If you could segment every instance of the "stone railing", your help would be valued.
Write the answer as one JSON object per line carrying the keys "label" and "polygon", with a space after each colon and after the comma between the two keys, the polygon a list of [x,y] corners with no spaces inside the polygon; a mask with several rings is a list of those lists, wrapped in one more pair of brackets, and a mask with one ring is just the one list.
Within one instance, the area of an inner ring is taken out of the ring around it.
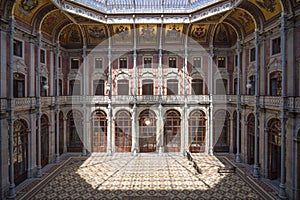
{"label": "stone railing", "polygon": [[[259,96],[259,106],[263,108],[272,109],[280,109],[282,105],[282,98],[279,96]],[[28,97],[26,98],[16,98],[12,101],[15,110],[18,111],[31,109],[35,109],[36,103],[36,97]],[[64,105],[81,105],[84,101],[84,97],[80,96],[60,96],[58,99],[59,104]],[[229,103],[233,105],[237,103],[237,95],[213,95],[213,104],[220,104]],[[186,101],[187,99],[187,104],[208,104],[210,99],[208,95],[188,95]],[[181,95],[170,95],[168,96],[162,96],[162,104],[184,104],[185,98]],[[119,95],[117,96],[112,96],[111,103],[120,105],[125,104],[133,104],[133,95]],[[286,103],[286,108],[290,111],[300,112],[300,97],[288,97]],[[109,96],[86,96],[86,104],[109,104]],[[159,103],[159,96],[153,95],[142,95],[137,97],[137,103],[145,104],[146,103]],[[245,95],[241,95],[241,104],[246,105],[255,106],[255,96]],[[42,107],[53,106],[55,105],[55,97],[41,97],[41,103]],[[0,101],[0,113],[7,113],[7,99],[2,98]]]}

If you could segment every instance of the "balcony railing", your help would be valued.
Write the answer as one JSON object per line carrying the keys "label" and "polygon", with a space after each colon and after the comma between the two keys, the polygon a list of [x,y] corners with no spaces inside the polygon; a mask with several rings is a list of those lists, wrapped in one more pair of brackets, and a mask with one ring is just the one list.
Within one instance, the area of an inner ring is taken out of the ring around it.
{"label": "balcony railing", "polygon": [[[269,109],[280,109],[282,105],[282,98],[279,96],[259,96],[259,106]],[[26,98],[16,98],[12,101],[15,110],[23,110],[34,109],[36,105],[36,97],[28,97]],[[79,105],[84,102],[84,96],[61,96],[58,98],[59,104]],[[222,103],[220,104],[226,103],[237,104],[237,95],[214,95],[213,98],[213,104]],[[188,95],[186,100],[188,104],[209,104],[209,95]],[[168,96],[162,96],[162,104],[182,104],[186,101],[183,95],[170,95]],[[132,95],[120,95],[118,96],[112,96],[111,101],[112,104],[132,104],[134,99]],[[300,112],[300,97],[288,97],[287,99],[286,106],[288,110],[293,111]],[[87,104],[109,104],[109,96],[87,96],[85,99]],[[159,96],[153,95],[143,95],[141,96],[137,96],[137,103],[145,104],[146,103],[159,103]],[[255,96],[243,95],[241,97],[241,103],[245,105],[255,106]],[[54,106],[55,104],[55,97],[41,97],[41,107]],[[2,98],[0,101],[0,113],[7,113],[7,99]]]}

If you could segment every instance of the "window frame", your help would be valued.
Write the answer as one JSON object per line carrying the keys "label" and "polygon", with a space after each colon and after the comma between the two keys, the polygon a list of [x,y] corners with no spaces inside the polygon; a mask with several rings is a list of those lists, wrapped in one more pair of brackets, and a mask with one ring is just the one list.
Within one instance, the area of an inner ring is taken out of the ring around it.
{"label": "window frame", "polygon": [[46,50],[42,48],[41,50],[40,48],[40,63],[44,65],[46,65],[46,56],[47,58],[46,54],[47,54]]}
{"label": "window frame", "polygon": [[[169,56],[168,59],[168,68],[173,69],[177,69],[178,67],[178,60],[177,56]],[[171,62],[170,64],[171,61],[175,62],[175,67],[172,66],[171,68]]]}
{"label": "window frame", "polygon": [[[226,69],[227,67],[227,57],[225,56],[218,56],[217,59],[217,64],[218,68]],[[220,66],[220,62],[218,61],[222,61],[219,59],[222,59],[223,58],[222,62],[223,61],[224,62],[224,66]]]}
{"label": "window frame", "polygon": [[[144,56],[143,59],[143,68],[148,69],[154,68],[153,67],[153,56]],[[145,67],[148,66],[149,66],[149,63],[145,63],[145,59],[149,59],[152,61],[150,63],[150,67]]]}
{"label": "window frame", "polygon": [[[196,69],[202,68],[202,57],[198,56],[197,57],[193,57],[193,68],[198,68]],[[199,60],[199,65],[201,66],[196,66],[195,61],[196,61]]]}
{"label": "window frame", "polygon": [[[281,37],[279,36],[275,37],[274,37],[270,39],[270,44],[271,42],[270,46],[271,48],[270,50],[271,56],[277,55],[281,54]],[[275,46],[274,44],[276,40],[279,40],[278,49],[275,49],[278,51],[275,51],[274,46]]]}
{"label": "window frame", "polygon": [[[13,44],[13,56],[20,58],[22,58],[23,60],[24,56],[24,41],[18,39],[14,39]],[[21,50],[20,54],[22,55],[18,55],[14,53],[18,50],[14,49],[17,48],[15,46],[15,42],[19,42],[19,43],[21,47],[21,48],[20,52]]]}
{"label": "window frame", "polygon": [[[80,66],[80,58],[78,57],[71,57],[70,60],[70,69],[73,70],[79,70]],[[71,67],[73,66],[72,62],[74,61],[78,61],[78,68]]]}
{"label": "window frame", "polygon": [[[117,67],[120,69],[124,69],[122,70],[127,69],[128,69],[128,57],[119,57],[118,62],[119,66]],[[124,60],[125,61],[126,59],[126,67],[121,66],[121,62]]]}
{"label": "window frame", "polygon": [[[99,70],[103,69],[103,58],[101,57],[95,57],[94,60],[94,68],[95,70]],[[100,64],[101,62],[101,67],[97,67],[98,65],[97,64],[97,60],[101,60],[101,61]]]}
{"label": "window frame", "polygon": [[256,47],[253,47],[249,49],[249,60],[250,64],[251,62],[255,62],[256,60],[256,54],[255,56]]}

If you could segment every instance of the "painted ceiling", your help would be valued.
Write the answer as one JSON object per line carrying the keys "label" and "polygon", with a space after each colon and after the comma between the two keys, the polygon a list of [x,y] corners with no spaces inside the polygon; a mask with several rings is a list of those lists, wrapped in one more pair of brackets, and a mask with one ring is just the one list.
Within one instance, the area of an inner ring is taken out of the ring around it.
{"label": "painted ceiling", "polygon": [[[61,31],[60,39],[62,43],[73,47],[82,45],[83,39],[86,36],[88,45],[96,45],[106,40],[111,35],[113,35],[112,44],[131,44],[133,41],[133,26],[129,24],[103,24],[81,16],[67,12],[55,7],[52,11],[46,12],[43,8],[52,3],[51,0],[17,0],[13,12],[17,19],[31,25],[37,17],[41,18],[41,31],[50,36],[57,35],[57,31]],[[251,34],[255,28],[255,24],[250,13],[246,12],[245,8],[238,8],[219,14],[208,17],[191,25],[190,29],[186,31],[187,27],[183,24],[174,24],[170,23],[164,24],[163,37],[165,44],[182,44],[184,34],[188,33],[190,38],[200,43],[205,43],[209,42],[211,35],[212,27],[216,26],[216,33],[222,35],[214,38],[216,42],[222,43],[231,41],[235,39],[236,35],[232,27],[226,24],[230,24],[238,30],[242,30],[245,35]],[[277,16],[281,13],[281,9],[280,0],[248,0],[246,5],[252,4],[256,11],[251,10],[251,12],[257,12],[261,14],[257,16],[264,17],[263,21],[267,21]],[[153,44],[157,44],[160,36],[159,30],[160,25],[154,24],[148,24],[147,23],[137,25],[138,44],[144,45]],[[193,0],[189,2],[194,4],[205,3],[203,0]],[[101,3],[106,2],[103,0],[94,0]],[[178,0],[178,5],[183,2]],[[157,2],[161,0],[151,0]],[[295,0],[295,2],[300,2],[300,0]],[[131,3],[131,0],[125,1]],[[60,30],[65,26],[62,31]]]}

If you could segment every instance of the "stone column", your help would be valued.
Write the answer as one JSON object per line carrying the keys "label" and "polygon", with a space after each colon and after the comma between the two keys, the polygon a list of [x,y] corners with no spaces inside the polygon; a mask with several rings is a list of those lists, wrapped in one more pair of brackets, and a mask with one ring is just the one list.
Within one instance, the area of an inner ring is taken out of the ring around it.
{"label": "stone column", "polygon": [[286,113],[288,109],[286,103],[288,99],[286,93],[287,80],[286,78],[287,74],[286,63],[287,60],[286,55],[287,51],[286,50],[286,45],[287,21],[287,17],[283,12],[281,19],[281,45],[282,65],[282,83],[281,81],[282,86],[281,97],[282,97],[281,116],[281,121],[282,119],[281,126],[281,171],[279,196],[282,200],[287,198],[286,193],[286,127],[287,115]]}
{"label": "stone column", "polygon": [[240,66],[241,62],[240,61],[241,57],[240,59],[241,49],[242,51],[240,41],[239,39],[237,42],[237,52],[236,50],[237,56],[237,121],[236,140],[237,143],[236,162],[241,162],[240,157],[240,129],[241,131],[240,122],[240,118],[241,102],[240,85],[240,75],[241,77],[240,70]]}
{"label": "stone column", "polygon": [[188,107],[187,103],[188,103],[187,95],[187,91],[189,87],[189,86],[187,83],[187,76],[188,54],[188,35],[187,33],[185,40],[184,60],[183,73],[183,83],[184,99],[183,118],[183,134],[181,134],[183,137],[183,142],[181,151],[185,156],[185,154],[188,150],[188,134],[189,134],[187,122],[188,117],[187,116],[187,111]]}
{"label": "stone column", "polygon": [[[1,46],[2,44],[0,51],[0,62],[1,66],[7,66],[7,42],[6,37],[7,39],[7,34],[1,25],[0,26],[0,34]],[[7,68],[5,67],[0,67],[0,97],[2,98],[6,98],[7,96],[7,91],[3,88],[7,88]]]}
{"label": "stone column", "polygon": [[87,116],[86,107],[87,89],[87,83],[88,75],[86,63],[86,46],[83,46],[82,58],[83,60],[82,66],[83,70],[83,78],[82,82],[83,82],[82,86],[83,92],[83,99],[82,103],[83,111],[83,121],[82,128],[83,126],[82,137],[82,141],[83,145],[82,154],[84,156],[86,156],[87,152],[86,151],[86,140],[87,132],[86,128]]}
{"label": "stone column", "polygon": [[50,94],[49,94],[51,97],[55,95],[54,86],[54,53],[52,48],[51,47],[50,54],[50,80],[48,81],[50,92],[49,90]]}
{"label": "stone column", "polygon": [[[132,121],[132,147],[131,151],[133,152],[133,155],[137,155],[136,154],[138,150],[137,143],[137,128],[136,119],[137,105],[136,107],[137,101],[137,52],[136,47],[137,49],[136,43],[136,39],[137,39],[135,23],[134,24],[134,28],[133,32],[134,36],[133,41],[134,42],[133,47],[133,96],[133,102]],[[135,17],[133,17],[134,23],[135,21]]]}
{"label": "stone column", "polygon": [[13,124],[15,119],[14,112],[14,101],[13,88],[14,90],[13,83],[13,48],[14,44],[15,28],[15,19],[11,17],[9,24],[9,68],[8,81],[9,79],[8,86],[9,91],[8,89],[7,107],[8,115],[7,122],[8,120],[9,148],[9,189],[8,198],[14,198],[16,195],[15,189],[14,174],[14,128]]}
{"label": "stone column", "polygon": [[29,91],[29,95],[30,97],[34,97],[35,95],[36,90],[35,89],[35,77],[36,79],[35,72],[35,46],[34,41],[31,37],[30,39],[30,50],[29,54],[32,56],[29,56],[30,62],[30,67],[29,82],[30,86]]}
{"label": "stone column", "polygon": [[64,141],[63,152],[66,153],[67,151],[67,117],[64,117],[63,119],[64,133],[63,132],[64,136]]}
{"label": "stone column", "polygon": [[255,115],[255,143],[254,148],[255,146],[254,153],[254,170],[253,175],[255,178],[259,178],[260,176],[260,169],[258,157],[259,145],[258,141],[259,133],[259,122],[258,124],[259,116],[259,33],[257,29],[255,31],[255,42],[254,40],[255,46],[255,107],[254,111]]}
{"label": "stone column", "polygon": [[213,134],[214,134],[213,130],[214,126],[213,115],[214,114],[213,107],[213,61],[214,53],[213,46],[210,47],[209,62],[210,60],[209,65],[209,96],[210,100],[209,115],[210,113],[209,122],[209,154],[212,155],[213,155]]}
{"label": "stone column", "polygon": [[[60,132],[59,125],[60,127],[59,114],[60,109],[59,106],[59,52],[59,42],[57,42],[56,47],[56,59],[55,74],[56,84],[55,89],[56,87],[55,96],[55,103],[56,121],[56,156],[56,162],[59,162],[60,158],[59,151],[59,135],[61,134]],[[54,87],[54,86],[55,85],[51,86]]]}
{"label": "stone column", "polygon": [[236,133],[234,129],[233,128],[234,123],[233,116],[231,116],[229,117],[230,123],[230,131],[229,136],[230,134],[229,138],[230,136],[230,141],[229,152],[233,152],[233,135]]}
{"label": "stone column", "polygon": [[108,122],[107,133],[107,153],[108,155],[112,155],[112,144],[111,140],[112,136],[112,104],[111,106],[112,98],[112,62],[112,56],[111,41],[111,37],[109,37],[108,57],[109,75],[108,79],[109,83],[109,92],[108,109],[108,119],[107,124]]}
{"label": "stone column", "polygon": [[159,119],[157,122],[158,128],[157,132],[159,133],[158,148],[159,153],[165,152],[164,151],[164,143],[163,130],[163,126],[164,126],[162,122],[163,121],[162,112],[162,89],[163,85],[162,80],[162,75],[163,71],[162,60],[163,53],[162,49],[163,25],[163,15],[161,16],[162,20],[161,26],[160,28],[159,47],[159,51],[158,72],[159,86],[158,84],[159,94],[159,107],[158,105],[159,110],[159,114],[158,119]]}

